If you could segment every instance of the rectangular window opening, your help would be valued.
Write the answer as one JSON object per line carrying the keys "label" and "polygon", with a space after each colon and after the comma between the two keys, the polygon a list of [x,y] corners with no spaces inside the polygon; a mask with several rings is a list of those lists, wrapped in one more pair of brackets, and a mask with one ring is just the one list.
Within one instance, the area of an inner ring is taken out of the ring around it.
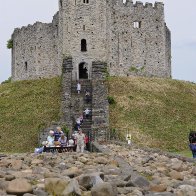
{"label": "rectangular window opening", "polygon": [[141,28],[141,21],[137,21],[133,22],[133,27],[136,28]]}
{"label": "rectangular window opening", "polygon": [[25,71],[29,70],[28,69],[28,64],[29,63],[25,62]]}

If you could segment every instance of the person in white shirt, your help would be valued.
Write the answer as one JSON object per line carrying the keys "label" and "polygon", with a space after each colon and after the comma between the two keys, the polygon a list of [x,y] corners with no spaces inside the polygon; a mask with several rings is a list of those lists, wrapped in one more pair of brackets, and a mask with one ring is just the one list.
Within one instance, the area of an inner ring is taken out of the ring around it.
{"label": "person in white shirt", "polygon": [[76,136],[77,150],[75,151],[83,153],[84,152],[85,142],[85,135],[83,134],[81,129],[79,129],[79,132]]}
{"label": "person in white shirt", "polygon": [[77,129],[79,129],[81,124],[80,118],[78,118],[77,117],[76,122]]}
{"label": "person in white shirt", "polygon": [[77,84],[77,91],[79,95],[81,91],[81,85],[79,81]]}
{"label": "person in white shirt", "polygon": [[90,111],[87,107],[84,111],[85,117],[88,118],[89,118],[91,110]]}

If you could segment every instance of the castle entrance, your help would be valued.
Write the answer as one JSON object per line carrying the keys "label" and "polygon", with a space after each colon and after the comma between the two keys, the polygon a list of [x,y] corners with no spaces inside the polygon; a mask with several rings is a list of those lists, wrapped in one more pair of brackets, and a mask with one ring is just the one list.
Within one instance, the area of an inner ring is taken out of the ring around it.
{"label": "castle entrance", "polygon": [[84,62],[83,62],[79,64],[79,79],[88,79],[88,73],[87,64]]}

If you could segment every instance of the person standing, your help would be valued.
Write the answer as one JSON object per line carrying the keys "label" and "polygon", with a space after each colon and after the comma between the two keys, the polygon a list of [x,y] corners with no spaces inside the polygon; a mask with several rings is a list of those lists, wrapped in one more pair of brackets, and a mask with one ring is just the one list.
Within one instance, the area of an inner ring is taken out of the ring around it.
{"label": "person standing", "polygon": [[84,110],[85,117],[88,118],[90,117],[90,114],[91,110],[87,108]]}
{"label": "person standing", "polygon": [[82,131],[83,130],[79,129],[79,132],[76,136],[77,150],[75,151],[83,153],[84,152],[85,142],[85,136]]}
{"label": "person standing", "polygon": [[77,87],[77,91],[79,95],[81,91],[81,85],[79,81],[78,80]]}

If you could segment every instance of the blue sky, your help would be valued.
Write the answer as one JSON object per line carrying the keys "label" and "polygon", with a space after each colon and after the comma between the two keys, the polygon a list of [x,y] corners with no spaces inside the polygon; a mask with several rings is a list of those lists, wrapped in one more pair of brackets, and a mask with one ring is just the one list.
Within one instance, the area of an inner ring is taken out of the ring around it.
{"label": "blue sky", "polygon": [[[180,0],[159,0],[165,3],[165,16],[167,25],[170,29],[172,34],[172,77],[175,79],[191,81],[196,82],[196,26],[195,22],[196,14],[195,9],[196,5],[196,1],[194,0],[178,1]],[[44,22],[52,22],[52,17],[58,9],[58,0],[0,0],[0,24],[1,28],[0,35],[0,82],[1,82],[8,78],[11,74],[11,51],[6,48],[7,39],[9,40],[14,29],[14,28],[29,25],[27,24],[32,24],[37,21]],[[146,2],[156,2],[153,0],[149,0]],[[142,0],[143,3],[147,1]]]}

